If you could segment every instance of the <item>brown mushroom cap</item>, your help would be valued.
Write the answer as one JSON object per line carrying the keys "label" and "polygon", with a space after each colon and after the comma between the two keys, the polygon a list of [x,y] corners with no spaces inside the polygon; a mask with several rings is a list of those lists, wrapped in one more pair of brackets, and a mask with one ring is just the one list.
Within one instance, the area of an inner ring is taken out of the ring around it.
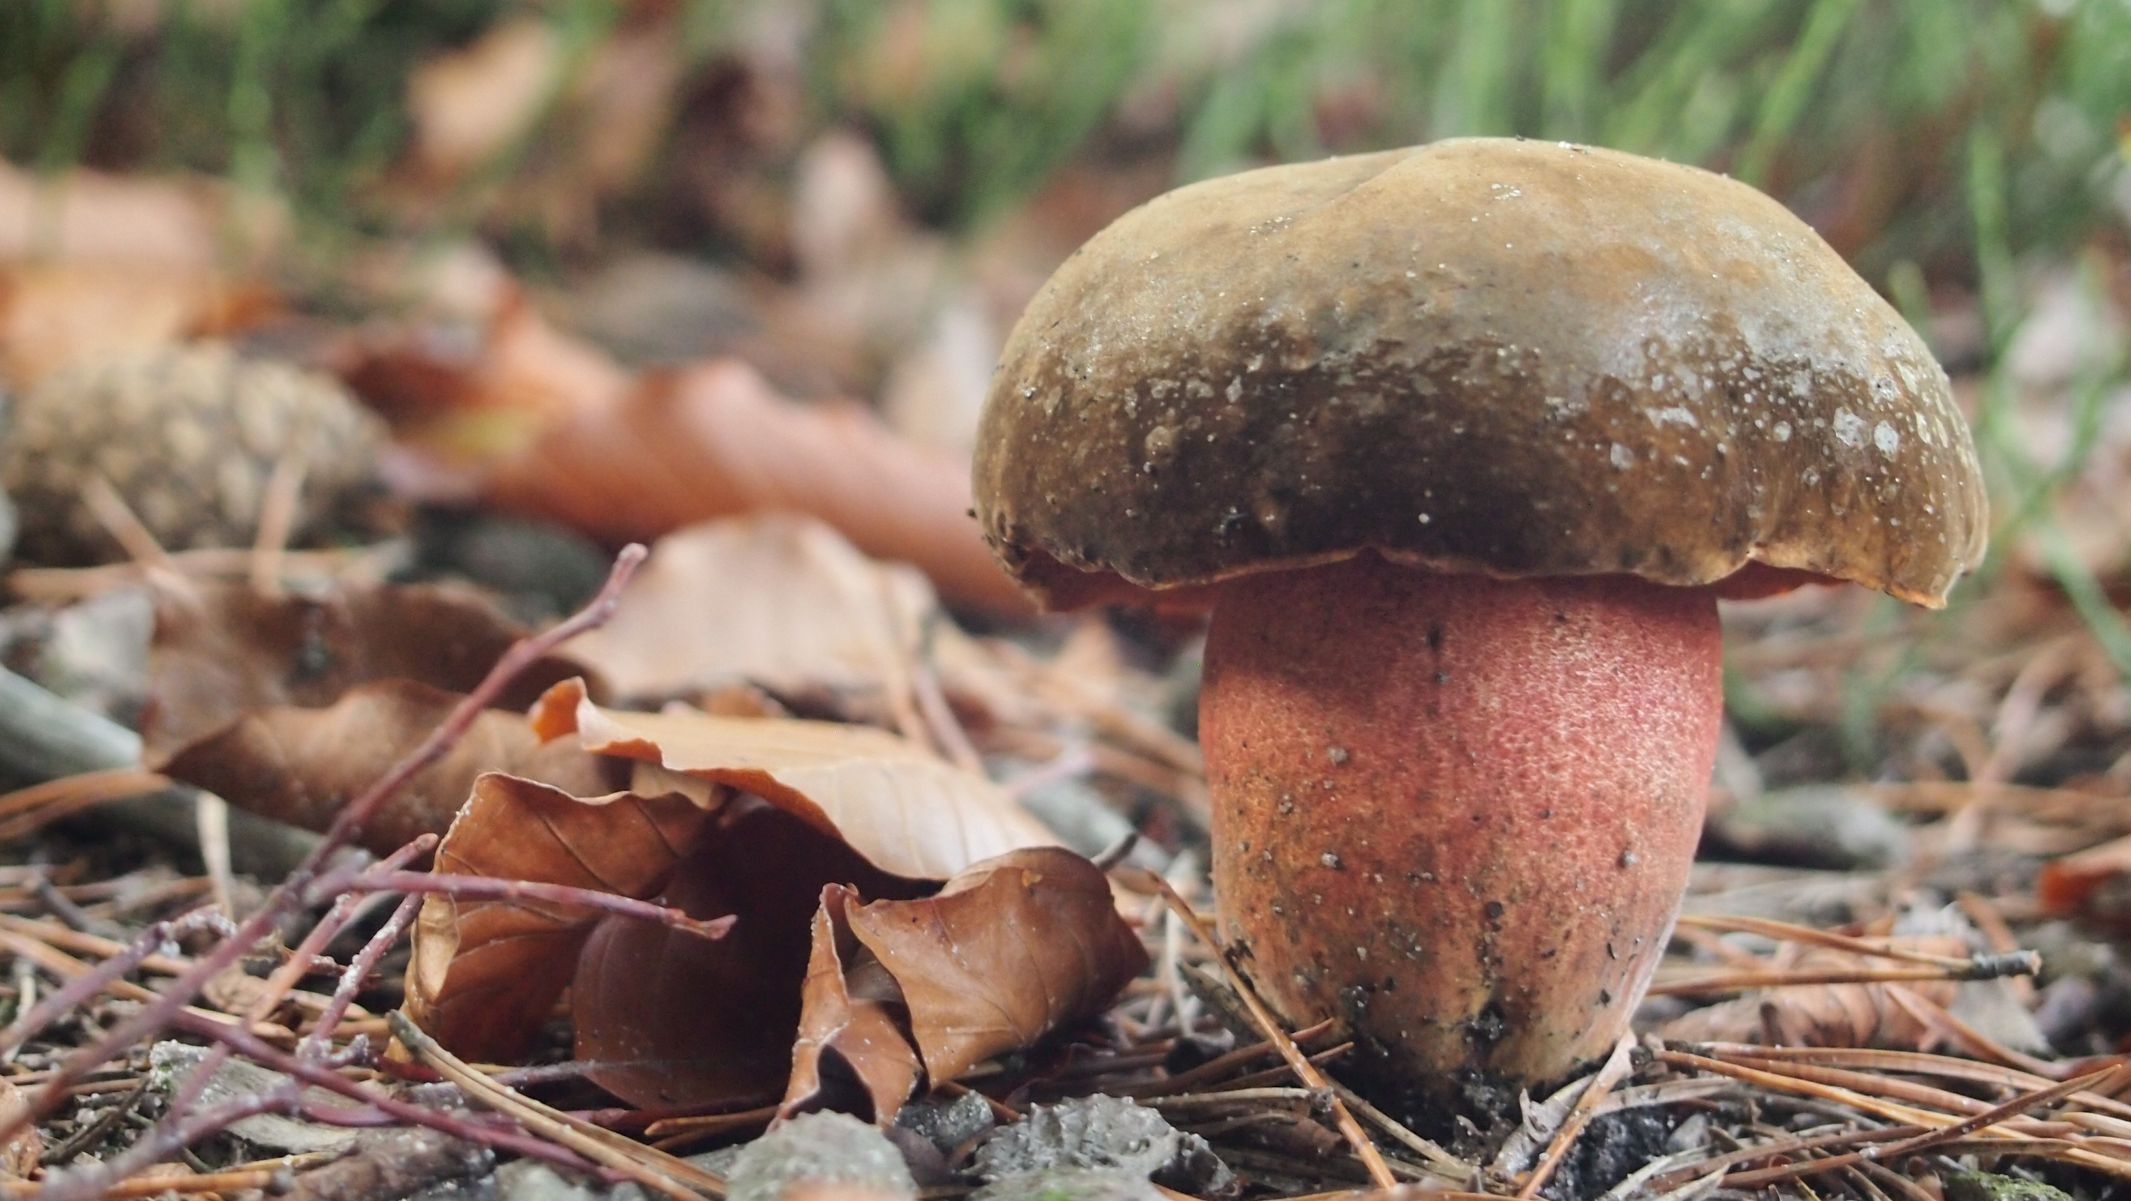
{"label": "brown mushroom cap", "polygon": [[1942,371],[1916,333],[1807,226],[1762,192],[1714,173],[1606,150],[1524,140],[1458,139],[1410,149],[1257,170],[1177,189],[1124,216],[1081,248],[1036,296],[1010,338],[984,412],[975,471],[979,516],[993,547],[1022,581],[1059,607],[1349,557],[1369,549],[1415,565],[1512,577],[1623,572],[1676,586],[1715,583],[1751,562],[1849,580],[1933,607],[1983,550],[1986,500],[1971,440]]}

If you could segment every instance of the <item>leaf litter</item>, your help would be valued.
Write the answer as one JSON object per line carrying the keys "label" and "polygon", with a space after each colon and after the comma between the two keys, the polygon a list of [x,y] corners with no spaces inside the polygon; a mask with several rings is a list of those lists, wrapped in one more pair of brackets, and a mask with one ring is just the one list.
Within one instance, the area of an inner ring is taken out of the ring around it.
{"label": "leaf litter", "polygon": [[[1368,1188],[1372,1170],[1335,1117],[1343,1109],[1391,1178],[1432,1194],[1957,1196],[1977,1169],[2098,1195],[2131,1173],[2124,895],[2131,866],[2131,700],[2080,579],[2123,606],[2122,406],[2092,405],[2090,351],[2033,335],[2018,345],[2014,420],[2045,461],[2067,463],[2064,558],[2024,523],[1994,576],[1947,618],[1885,613],[1866,599],[1810,589],[1731,613],[1734,754],[1719,785],[1738,804],[1840,782],[1842,805],[1873,807],[1872,847],[1830,846],[1811,805],[1764,807],[1698,873],[1670,962],[1630,1044],[1595,1078],[1525,1102],[1511,1147],[1492,1157],[1343,1093],[1338,1029],[1269,1030],[1220,982],[1219,953],[1172,912],[1069,851],[1020,802],[1104,814],[1201,911],[1202,784],[1188,725],[1191,630],[1111,618],[1030,627],[968,538],[957,438],[995,337],[1036,280],[1101,220],[1167,182],[1131,162],[1082,166],[956,253],[900,209],[868,137],[800,135],[774,29],[749,31],[762,56],[722,77],[733,107],[673,91],[666,6],[646,5],[583,61],[521,17],[435,60],[414,89],[416,140],[388,189],[403,215],[436,211],[445,188],[472,188],[549,98],[563,131],[491,211],[589,247],[662,129],[728,167],[686,200],[751,261],[709,271],[756,321],[745,336],[703,333],[680,362],[629,361],[582,335],[573,298],[517,282],[478,241],[420,262],[401,245],[369,246],[346,280],[375,322],[346,323],[285,266],[288,219],[249,193],[202,180],[0,169],[0,360],[17,388],[77,358],[214,337],[337,372],[395,427],[401,500],[506,506],[606,540],[666,536],[607,624],[487,681],[523,632],[477,602],[375,580],[380,559],[333,546],[169,555],[111,568],[18,570],[16,593],[54,606],[147,586],[160,617],[144,680],[146,765],[317,832],[357,803],[374,863],[321,859],[269,901],[213,910],[216,881],[192,851],[79,819],[18,825],[1,869],[0,1176],[11,1196],[304,1188],[401,1159],[445,1179],[445,1161],[359,1140],[341,1159],[248,1161],[234,1140],[266,1114],[319,1131],[383,1125],[602,1184],[628,1178],[669,1196],[717,1195],[728,1177],[680,1154],[776,1130],[806,1158],[812,1110],[850,1111],[877,1125],[909,1174],[868,1177],[865,1196],[966,1195],[1015,1141],[1040,1138],[1060,1113],[1128,1098],[1259,1196],[1320,1196]],[[173,1077],[164,1110],[141,1086],[174,1038],[207,1068]],[[1226,1196],[1212,1170],[1161,1186]],[[613,705],[562,682],[599,672]]]}

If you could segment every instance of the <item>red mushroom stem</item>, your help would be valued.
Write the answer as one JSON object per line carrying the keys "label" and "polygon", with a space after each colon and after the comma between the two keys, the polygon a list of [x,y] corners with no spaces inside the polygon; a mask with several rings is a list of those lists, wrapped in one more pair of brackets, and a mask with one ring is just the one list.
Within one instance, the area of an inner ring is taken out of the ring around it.
{"label": "red mushroom stem", "polygon": [[1214,803],[1214,878],[1221,916],[1261,991],[1291,1021],[1343,1018],[1374,1058],[1363,1071],[1429,1092],[1471,1075],[1528,1088],[1559,1080],[1614,1045],[1644,993],[1677,913],[1700,832],[1721,717],[1720,641],[1715,592],[1610,576],[1508,580],[1407,568],[1368,555],[1327,566],[1252,576],[1229,584],[1215,603],[1201,704],[1201,731]]}

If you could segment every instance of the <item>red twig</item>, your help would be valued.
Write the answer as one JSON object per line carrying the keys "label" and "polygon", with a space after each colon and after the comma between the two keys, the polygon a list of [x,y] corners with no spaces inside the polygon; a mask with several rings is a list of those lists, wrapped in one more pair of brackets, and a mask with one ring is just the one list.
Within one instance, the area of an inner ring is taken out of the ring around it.
{"label": "red twig", "polygon": [[419,910],[421,902],[419,897],[407,896],[389,919],[350,962],[332,996],[320,1014],[312,1030],[299,1045],[299,1054],[316,1059],[328,1045],[340,1021],[383,956],[400,938]]}
{"label": "red twig", "polygon": [[[294,987],[303,974],[323,955],[326,948],[354,917],[362,900],[361,895],[345,894],[337,899],[324,918],[317,922],[284,964],[270,974],[249,1018],[255,1021],[262,1020]],[[372,870],[391,870],[431,851],[439,840],[434,834],[424,834],[384,858]]]}
{"label": "red twig", "polygon": [[706,920],[694,918],[677,909],[613,893],[553,883],[445,873],[394,871],[365,873],[349,883],[349,889],[367,891],[440,894],[463,898],[517,902],[532,901],[597,910],[656,923],[711,939],[723,938],[737,919],[731,915]]}

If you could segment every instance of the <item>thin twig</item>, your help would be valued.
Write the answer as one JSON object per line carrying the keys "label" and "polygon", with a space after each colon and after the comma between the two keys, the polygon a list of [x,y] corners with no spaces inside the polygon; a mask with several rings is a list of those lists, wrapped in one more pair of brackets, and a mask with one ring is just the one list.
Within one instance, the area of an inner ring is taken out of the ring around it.
{"label": "thin twig", "polygon": [[458,898],[516,902],[534,901],[593,910],[655,923],[708,939],[721,939],[738,919],[733,914],[711,919],[695,919],[679,909],[608,892],[553,883],[445,873],[401,871],[371,871],[348,881],[347,888],[355,891],[446,895]]}
{"label": "thin twig", "polygon": [[[2097,1087],[2126,1073],[2127,1067],[2118,1065],[2027,1093],[1965,1119],[1894,1142],[1877,1145],[1846,1154],[1728,1175],[1725,1182],[1728,1187],[1743,1189],[1758,1188],[1777,1181],[1874,1160],[1886,1160],[1914,1154],[1988,1128],[2030,1110],[2053,1103],[2074,1092]],[[2125,1164],[2114,1175],[2131,1175],[2131,1164]]]}
{"label": "thin twig", "polygon": [[[324,917],[317,922],[288,958],[268,976],[255,1004],[270,1011],[294,990],[301,977],[311,971],[330,943],[354,918],[364,898],[348,893],[337,899]],[[423,834],[384,858],[372,870],[392,870],[430,852],[439,840],[434,834]]]}
{"label": "thin twig", "polygon": [[[372,814],[454,745],[515,677],[567,640],[610,619],[623,591],[648,552],[639,544],[630,544],[618,554],[613,570],[599,593],[578,613],[543,632],[519,640],[504,653],[487,675],[428,737],[343,809],[312,851],[269,896],[265,904],[155,1000],[115,1026],[93,1045],[70,1056],[21,1112],[0,1123],[0,1144],[57,1106],[80,1076],[168,1024],[207,982],[251,952],[306,895],[335,851],[351,842]],[[328,875],[352,878],[355,873],[344,867]]]}
{"label": "thin twig", "polygon": [[1623,1034],[1612,1052],[1587,1085],[1560,1128],[1516,1195],[1518,1201],[1530,1201],[1550,1178],[1604,1100],[1632,1067],[1631,1054],[1635,1043],[1633,1034]]}
{"label": "thin twig", "polygon": [[[127,1201],[173,1194],[229,1193],[250,1190],[273,1193],[291,1177],[288,1168],[245,1168],[180,1176],[155,1176],[113,1183],[107,1186],[101,1196],[108,1201]],[[43,1201],[46,1186],[25,1181],[6,1181],[3,1186],[7,1197]]]}
{"label": "thin twig", "polygon": [[2033,966],[2023,961],[2006,962],[2003,958],[1994,956],[1956,962],[1961,966],[1871,967],[1751,970],[1710,973],[1694,977],[1654,983],[1646,993],[1650,996],[1688,996],[1712,993],[1733,993],[1766,988],[1865,983],[1919,983],[1992,979],[2033,970]]}
{"label": "thin twig", "polygon": [[536,1134],[558,1142],[586,1158],[625,1175],[642,1186],[679,1201],[724,1196],[723,1178],[657,1149],[630,1141],[579,1121],[494,1082],[448,1052],[398,1010],[388,1015],[394,1035],[414,1055],[461,1089],[469,1100],[508,1116]]}
{"label": "thin twig", "polygon": [[203,924],[192,914],[172,921],[153,923],[118,954],[105,959],[89,972],[73,977],[31,1009],[19,1015],[0,1035],[0,1053],[11,1053],[63,1015],[85,1003],[152,956],[177,933]]}
{"label": "thin twig", "polygon": [[98,521],[132,560],[151,572],[177,573],[169,555],[155,536],[134,512],[117,490],[101,472],[92,472],[82,487],[81,498],[93,517]]}
{"label": "thin twig", "polygon": [[1752,933],[1775,940],[1802,943],[1862,956],[1935,966],[1960,974],[1957,979],[1984,979],[2013,975],[2031,975],[2040,970],[2040,956],[2035,952],[2013,948],[1987,955],[1963,957],[1940,955],[1767,918],[1739,915],[1682,915],[1677,925],[1719,932]]}
{"label": "thin twig", "polygon": [[419,912],[422,902],[418,896],[407,896],[392,915],[351,961],[312,1029],[298,1046],[299,1053],[315,1058],[324,1052],[345,1014],[385,953],[396,944]]}
{"label": "thin twig", "polygon": [[291,455],[282,457],[276,462],[263,492],[248,573],[253,588],[264,595],[279,596],[282,592],[283,561],[301,506],[301,493],[306,471],[302,460]]}
{"label": "thin twig", "polygon": [[1312,1088],[1325,1091],[1339,1132],[1346,1138],[1376,1188],[1393,1189],[1398,1183],[1376,1146],[1320,1071],[1304,1056],[1258,996],[1251,984],[1229,959],[1225,949],[1202,920],[1164,878],[1150,871],[1134,872],[1146,881],[1146,890],[1159,892],[1173,910],[1209,948],[1217,950],[1217,959],[1229,981],[1259,1027],[1301,1081]]}

